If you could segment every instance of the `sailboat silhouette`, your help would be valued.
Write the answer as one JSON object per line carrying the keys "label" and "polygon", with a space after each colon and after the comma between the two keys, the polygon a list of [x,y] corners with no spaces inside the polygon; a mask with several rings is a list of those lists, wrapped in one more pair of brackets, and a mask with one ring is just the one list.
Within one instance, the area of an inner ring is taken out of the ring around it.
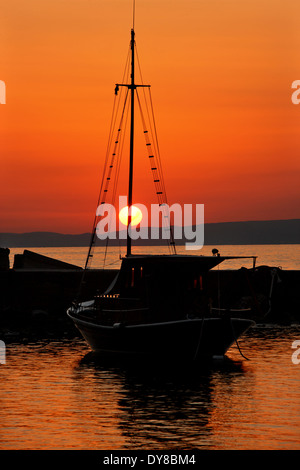
{"label": "sailboat silhouette", "polygon": [[[104,292],[97,294],[94,298],[83,301],[77,301],[66,311],[92,349],[105,355],[124,355],[132,357],[165,358],[173,360],[183,359],[192,361],[215,356],[224,356],[229,347],[255,322],[247,318],[236,318],[241,312],[212,308],[208,272],[225,260],[245,257],[214,256],[182,255],[177,254],[174,239],[170,232],[170,255],[136,255],[132,253],[132,242],[129,229],[131,220],[130,209],[133,203],[134,128],[135,124],[135,101],[140,105],[138,89],[150,89],[150,85],[137,84],[135,80],[135,31],[132,27],[130,39],[130,83],[117,83],[115,87],[115,98],[121,90],[126,89],[124,102],[130,99],[130,137],[128,191],[128,204],[129,208],[126,253],[122,260],[121,267],[110,287]],[[123,125],[119,125],[117,137],[113,142],[112,161],[108,163],[106,177],[104,172],[98,204],[104,204],[111,178],[111,173],[115,166],[115,159]],[[161,165],[159,157],[151,150],[149,154],[151,169],[156,185],[156,193],[161,204],[166,200],[165,187],[160,170]],[[97,218],[95,218],[85,269],[86,270],[92,257],[96,234]],[[148,130],[144,128],[144,134],[148,139]],[[147,148],[151,147],[151,143],[146,140]],[[157,158],[157,162],[151,163]]]}

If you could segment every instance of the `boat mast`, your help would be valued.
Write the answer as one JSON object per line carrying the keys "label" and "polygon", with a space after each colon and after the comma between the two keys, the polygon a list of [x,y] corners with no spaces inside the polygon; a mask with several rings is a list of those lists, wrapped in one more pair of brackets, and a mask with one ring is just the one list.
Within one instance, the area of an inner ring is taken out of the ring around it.
{"label": "boat mast", "polygon": [[128,215],[127,238],[127,256],[131,256],[131,238],[130,233],[131,217],[132,197],[133,175],[133,162],[134,140],[134,94],[136,86],[135,83],[135,74],[134,53],[135,33],[132,27],[131,32],[131,84],[129,87],[131,91],[131,117],[130,140],[130,147],[129,170],[129,176],[128,199]]}

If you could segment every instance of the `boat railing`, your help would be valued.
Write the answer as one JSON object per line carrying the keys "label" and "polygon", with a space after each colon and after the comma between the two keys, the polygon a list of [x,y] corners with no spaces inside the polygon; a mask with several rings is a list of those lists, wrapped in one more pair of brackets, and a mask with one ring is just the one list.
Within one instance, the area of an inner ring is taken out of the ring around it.
{"label": "boat railing", "polygon": [[100,298],[106,298],[104,299],[111,298],[119,298],[120,294],[118,293],[114,293],[116,294],[100,294],[95,297]]}

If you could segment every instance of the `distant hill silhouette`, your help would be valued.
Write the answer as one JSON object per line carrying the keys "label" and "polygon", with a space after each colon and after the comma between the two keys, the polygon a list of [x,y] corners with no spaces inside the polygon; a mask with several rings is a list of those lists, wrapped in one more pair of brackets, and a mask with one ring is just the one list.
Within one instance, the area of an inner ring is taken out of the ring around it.
{"label": "distant hill silhouette", "polygon": [[[204,241],[205,245],[239,245],[272,244],[300,244],[300,219],[291,219],[289,220],[257,221],[234,222],[214,223],[205,224],[204,234],[205,233]],[[0,247],[14,248],[19,247],[81,247],[88,246],[90,242],[90,233],[76,234],[63,234],[52,232],[29,232],[27,233],[0,233]],[[165,244],[166,240],[139,240],[133,242],[137,245],[158,245]],[[185,244],[186,239],[176,240],[177,245]],[[110,240],[110,245],[119,245],[119,240]],[[105,245],[106,241],[97,240],[97,246]],[[122,244],[126,243],[123,239]]]}

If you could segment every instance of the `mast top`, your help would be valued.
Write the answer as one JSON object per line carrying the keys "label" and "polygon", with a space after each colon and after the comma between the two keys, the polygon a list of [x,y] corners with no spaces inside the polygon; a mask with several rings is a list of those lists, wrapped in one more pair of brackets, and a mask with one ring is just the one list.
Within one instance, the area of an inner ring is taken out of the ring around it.
{"label": "mast top", "polygon": [[133,0],[133,21],[132,25],[133,23],[132,29],[134,32],[135,24],[135,0]]}

